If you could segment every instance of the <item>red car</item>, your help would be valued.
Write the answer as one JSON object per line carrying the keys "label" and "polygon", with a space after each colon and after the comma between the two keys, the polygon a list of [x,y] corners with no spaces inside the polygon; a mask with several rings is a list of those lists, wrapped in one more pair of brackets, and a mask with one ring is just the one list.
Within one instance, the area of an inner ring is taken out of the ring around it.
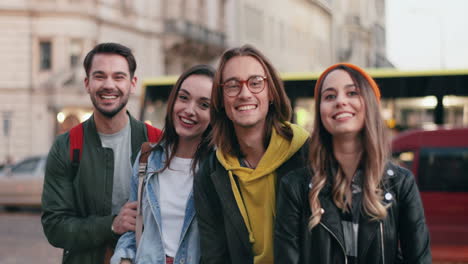
{"label": "red car", "polygon": [[397,162],[411,170],[415,175],[421,194],[424,206],[427,223],[430,231],[433,261],[468,262],[468,128],[448,129],[441,129],[432,130],[416,130],[404,132],[395,137],[392,143],[393,156]]}

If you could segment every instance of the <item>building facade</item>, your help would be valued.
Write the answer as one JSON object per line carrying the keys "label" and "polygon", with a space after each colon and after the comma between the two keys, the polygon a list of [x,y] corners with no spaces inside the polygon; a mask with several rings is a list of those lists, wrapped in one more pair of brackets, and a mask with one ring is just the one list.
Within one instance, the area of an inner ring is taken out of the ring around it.
{"label": "building facade", "polygon": [[[384,0],[269,0],[267,5],[265,1],[247,0],[1,0],[0,5],[0,55],[5,63],[0,66],[0,115],[2,129],[0,137],[0,163],[10,155],[15,160],[31,155],[47,153],[55,136],[90,116],[92,105],[84,89],[83,80],[85,76],[82,66],[83,57],[96,44],[102,42],[118,42],[130,47],[135,53],[138,65],[136,74],[140,84],[145,78],[169,75],[177,75],[190,66],[200,63],[215,65],[220,54],[227,48],[249,43],[263,51],[280,72],[295,72],[318,71],[336,61],[345,60],[365,66],[381,66],[385,58]],[[141,92],[139,88],[128,104],[130,112],[139,118],[142,99]],[[155,126],[161,126],[164,117],[165,102],[155,102]],[[360,24],[349,24],[358,19]]]}
{"label": "building facade", "polygon": [[[85,74],[82,68],[82,62],[86,52],[99,42],[120,42],[130,47],[134,51],[137,58],[137,76],[141,77],[164,74],[164,60],[160,35],[163,26],[160,16],[160,2],[150,0],[126,1],[106,0],[2,0],[0,4],[0,54],[4,62],[0,67],[0,116],[3,120],[3,133],[0,139],[0,162],[4,157],[11,156],[15,160],[30,155],[47,153],[55,136],[86,118],[92,110],[92,104],[84,89],[83,81]],[[139,97],[135,95],[129,104],[131,113],[138,113]]]}
{"label": "building facade", "polygon": [[162,51],[164,55],[164,71],[166,75],[178,75],[185,69],[196,64],[214,64],[217,57],[226,49],[225,18],[226,0],[164,0],[162,3],[162,10],[163,30],[161,35],[162,45]]}
{"label": "building facade", "polygon": [[332,32],[333,19],[332,14],[332,6],[329,0],[271,0],[267,2],[252,0],[240,0],[236,1],[228,1],[226,12],[227,22],[226,20],[227,41],[229,46],[237,46],[247,43],[253,44],[263,52],[281,72],[318,71],[333,61]]}
{"label": "building facade", "polygon": [[335,61],[347,61],[361,66],[367,68],[388,68],[394,66],[387,60],[386,49],[385,3],[385,0],[350,0],[333,1],[333,29],[334,57]]}

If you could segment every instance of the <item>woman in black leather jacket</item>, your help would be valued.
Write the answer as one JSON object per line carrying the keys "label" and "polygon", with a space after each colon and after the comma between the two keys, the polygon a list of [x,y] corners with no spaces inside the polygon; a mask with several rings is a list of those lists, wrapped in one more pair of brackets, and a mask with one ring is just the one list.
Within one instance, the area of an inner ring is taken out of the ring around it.
{"label": "woman in black leather jacket", "polygon": [[281,179],[277,201],[275,232],[275,263],[281,264],[334,263],[431,263],[430,240],[419,192],[412,174],[407,170],[388,162],[389,145],[385,127],[380,111],[380,91],[374,80],[362,69],[352,64],[340,63],[330,67],[322,73],[315,86],[315,125],[311,138],[309,167],[293,171]]}

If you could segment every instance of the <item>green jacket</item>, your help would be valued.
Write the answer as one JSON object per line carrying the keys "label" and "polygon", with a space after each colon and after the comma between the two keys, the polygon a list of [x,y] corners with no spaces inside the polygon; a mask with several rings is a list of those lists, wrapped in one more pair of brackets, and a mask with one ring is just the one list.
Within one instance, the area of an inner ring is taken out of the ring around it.
{"label": "green jacket", "polygon": [[[93,116],[83,123],[83,131],[84,135],[83,152],[79,167],[75,177],[73,173],[69,149],[69,132],[65,133],[57,137],[48,155],[46,167],[42,200],[42,215],[41,219],[44,232],[48,240],[53,246],[64,249],[62,263],[103,263],[106,246],[114,247],[118,239],[111,230],[111,226],[114,216],[111,214],[114,166],[113,149],[102,147]],[[148,141],[145,125],[130,115],[132,155],[131,160],[133,164],[143,142]]]}

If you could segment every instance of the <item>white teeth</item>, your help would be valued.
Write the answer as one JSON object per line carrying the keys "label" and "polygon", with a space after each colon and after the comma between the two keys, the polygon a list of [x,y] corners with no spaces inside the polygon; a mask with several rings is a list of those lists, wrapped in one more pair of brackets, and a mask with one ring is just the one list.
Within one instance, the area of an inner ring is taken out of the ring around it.
{"label": "white teeth", "polygon": [[238,107],[238,110],[243,111],[254,109],[257,107],[254,105],[245,105],[247,106],[242,106]]}
{"label": "white teeth", "polygon": [[337,115],[336,114],[335,119],[338,119],[350,117],[354,116],[350,113],[342,113]]}
{"label": "white teeth", "polygon": [[195,122],[191,120],[181,117],[181,119],[184,123],[189,124],[195,124]]}
{"label": "white teeth", "polygon": [[109,96],[105,95],[100,96],[104,99],[114,99],[118,97],[114,95]]}

